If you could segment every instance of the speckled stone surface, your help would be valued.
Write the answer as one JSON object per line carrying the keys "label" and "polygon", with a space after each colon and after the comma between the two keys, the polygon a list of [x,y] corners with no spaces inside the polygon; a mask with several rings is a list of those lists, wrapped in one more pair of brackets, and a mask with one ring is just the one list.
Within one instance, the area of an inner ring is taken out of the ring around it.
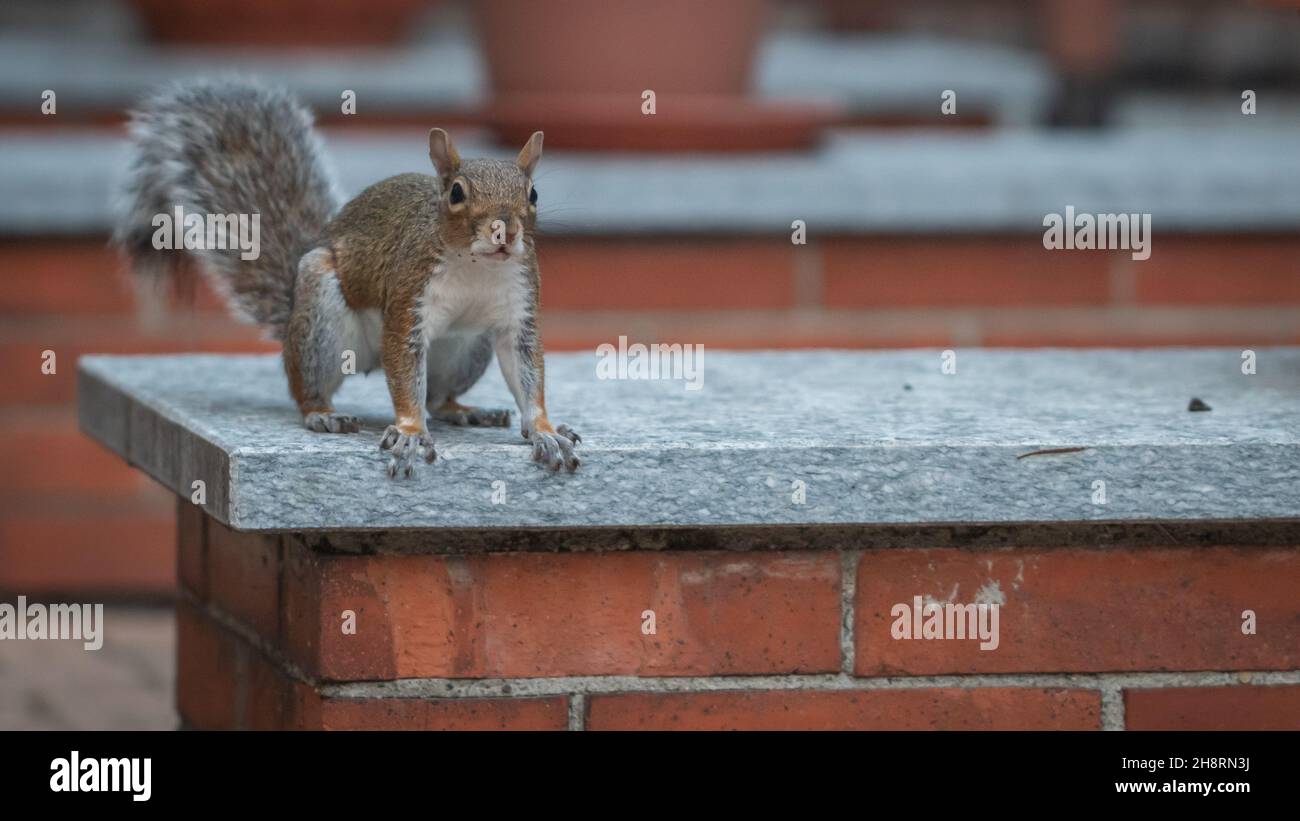
{"label": "speckled stone surface", "polygon": [[[79,411],[83,430],[188,499],[195,479],[206,482],[208,513],[240,529],[277,531],[529,527],[657,527],[677,525],[896,524],[1283,519],[1300,517],[1300,348],[1258,349],[1257,374],[1244,375],[1240,349],[1132,351],[957,351],[955,375],[942,373],[940,351],[704,353],[702,389],[689,392],[682,381],[600,380],[595,353],[547,356],[547,395],[552,419],[581,431],[583,464],[574,475],[540,471],[516,429],[459,429],[431,423],[440,458],[408,480],[389,480],[377,441],[392,417],[382,373],[349,378],[336,400],[338,409],[363,416],[363,432],[349,435],[311,433],[299,424],[277,356],[90,356],[80,360]],[[464,401],[502,407],[511,405],[495,366]],[[1188,412],[1191,398],[1201,398],[1212,411]],[[1082,447],[1082,451],[1024,456],[1032,451]]]}

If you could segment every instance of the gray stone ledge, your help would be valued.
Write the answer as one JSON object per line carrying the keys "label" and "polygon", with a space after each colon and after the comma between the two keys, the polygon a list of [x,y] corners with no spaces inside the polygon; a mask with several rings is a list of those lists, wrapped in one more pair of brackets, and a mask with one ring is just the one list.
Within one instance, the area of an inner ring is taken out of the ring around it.
{"label": "gray stone ledge", "polygon": [[[287,394],[278,357],[197,355],[82,358],[78,410],[83,430],[187,499],[194,479],[207,483],[207,513],[239,530],[320,531],[381,531],[396,550],[411,548],[418,531],[498,532],[502,529],[608,529],[654,530],[738,528],[755,540],[770,526],[965,526],[1094,523],[1242,523],[1300,519],[1300,348],[1258,349],[1258,375],[1242,375],[1239,349],[1128,351],[958,351],[956,375],[941,374],[939,351],[705,353],[703,390],[688,392],[682,382],[598,380],[593,353],[548,356],[548,398],[553,418],[582,431],[584,465],[574,475],[550,475],[536,468],[517,430],[431,427],[442,457],[411,480],[388,480],[377,442],[392,413],[381,373],[349,378],[335,404],[363,418],[362,434],[320,435],[303,429]],[[477,404],[510,405],[504,385],[494,369],[466,398]],[[1083,447],[1083,451],[1016,458],[1033,450]],[[1093,481],[1105,480],[1107,504],[1093,504]],[[791,502],[794,480],[806,482],[806,504]],[[506,504],[492,504],[493,482],[505,482]],[[1213,406],[1209,413],[1186,410],[1193,395]]]}
{"label": "gray stone ledge", "polygon": [[[1290,125],[1243,128],[1229,121],[1198,130],[1155,128],[1093,134],[1016,131],[939,133],[831,131],[819,149],[807,152],[735,155],[653,155],[548,151],[537,175],[542,198],[539,224],[544,234],[578,236],[760,236],[788,241],[793,220],[804,220],[810,240],[835,235],[1005,234],[1042,236],[1044,215],[1074,206],[1076,213],[1151,213],[1154,255],[1161,254],[1161,238],[1181,232],[1294,232],[1300,225],[1300,157]],[[112,192],[127,164],[126,141],[112,136],[76,133],[0,134],[0,152],[9,161],[0,168],[0,236],[105,234],[110,228]],[[401,129],[370,134],[326,129],[327,152],[348,197],[388,175],[428,171],[425,129]],[[468,138],[460,143],[461,154],[512,157],[513,152]],[[691,180],[691,196],[682,198],[681,181]]]}

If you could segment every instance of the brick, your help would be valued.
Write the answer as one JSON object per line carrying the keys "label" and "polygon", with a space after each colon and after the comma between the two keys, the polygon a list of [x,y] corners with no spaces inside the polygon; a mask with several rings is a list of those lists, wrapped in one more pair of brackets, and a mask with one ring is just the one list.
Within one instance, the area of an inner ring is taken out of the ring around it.
{"label": "brick", "polygon": [[[328,679],[345,680],[420,677],[525,677],[571,675],[719,675],[831,672],[839,669],[839,565],[836,556],[824,553],[793,556],[725,553],[523,554],[462,557],[416,556],[316,556],[296,547],[287,551],[285,603],[286,645],[308,669]],[[357,635],[342,636],[340,614],[347,609],[357,613]],[[657,634],[643,636],[641,613],[655,610]]]}
{"label": "brick", "polygon": [[970,316],[980,344],[992,347],[1073,347],[1227,346],[1240,348],[1300,343],[1300,309],[1281,307],[1260,308],[1183,306],[1179,307],[1125,306],[1119,307],[988,311]]}
{"label": "brick", "polygon": [[619,335],[627,336],[630,342],[692,342],[714,349],[828,348],[996,347],[1146,347],[1198,345],[1243,347],[1300,344],[1300,307],[1111,306],[1037,307],[995,307],[895,308],[766,311],[650,312],[643,313],[546,311],[540,322],[548,351],[571,350],[593,351],[602,343],[616,343]]}
{"label": "brick", "polygon": [[789,307],[794,299],[794,246],[786,242],[742,238],[721,240],[549,240],[539,248],[539,260],[544,277],[543,302],[547,309],[593,310],[610,309],[637,311],[669,309],[690,311],[719,308],[750,309]]}
{"label": "brick", "polygon": [[1126,730],[1300,730],[1300,686],[1224,686],[1125,690]]}
{"label": "brick", "polygon": [[594,351],[602,344],[617,345],[619,336],[627,336],[629,344],[676,343],[703,345],[707,349],[759,350],[774,349],[950,347],[956,340],[954,323],[950,317],[934,317],[898,319],[875,314],[831,317],[816,311],[741,312],[711,311],[693,314],[657,312],[633,316],[619,313],[549,313],[542,316],[541,327],[547,351]]}
{"label": "brick", "polygon": [[1036,729],[1091,730],[1100,729],[1100,695],[1097,691],[1018,688],[922,688],[901,690],[704,692],[700,693],[638,693],[589,696],[585,728],[592,730],[988,730],[1025,730]]}
{"label": "brick", "polygon": [[1165,347],[1238,347],[1242,349],[1261,346],[1300,345],[1300,331],[1257,329],[1253,331],[1242,330],[1210,329],[1198,333],[1167,332],[1154,325],[1144,331],[1118,332],[1100,326],[1092,330],[1071,332],[1063,329],[1055,332],[1028,333],[1016,332],[991,332],[981,338],[981,345],[988,347],[1021,348],[1056,347],[1071,348],[1142,348]]}
{"label": "brick", "polygon": [[1211,237],[1207,238],[1182,238],[1172,241],[1154,243],[1151,259],[1133,264],[1136,279],[1135,299],[1140,303],[1149,304],[1261,305],[1300,304],[1300,241],[1292,237]]}
{"label": "brick", "polygon": [[[78,322],[74,328],[61,319],[0,322],[0,360],[9,366],[6,390],[0,393],[0,406],[70,403],[75,395],[77,360],[84,354],[103,353],[116,354],[194,352],[223,352],[227,353],[278,352],[279,345],[264,339],[260,330],[222,318],[205,321],[177,318],[147,333],[136,328],[133,321],[125,319]],[[41,373],[42,353],[50,349],[57,354],[57,371],[52,374]]]}
{"label": "brick", "polygon": [[243,680],[236,685],[242,707],[240,728],[252,730],[310,730],[321,729],[321,698],[311,686],[290,676],[274,661],[245,643],[236,639],[243,655]]}
{"label": "brick", "polygon": [[566,730],[568,725],[568,699],[562,696],[539,698],[453,699],[324,699],[321,705],[321,729],[332,730]]}
{"label": "brick", "polygon": [[189,604],[180,601],[177,606],[177,668],[176,689],[177,709],[183,722],[190,728],[205,730],[235,729],[239,725],[237,699],[238,680],[241,674],[241,651],[234,638],[223,631]]}
{"label": "brick", "polygon": [[234,531],[211,517],[207,517],[204,571],[207,598],[213,605],[273,643],[279,638],[280,545],[278,536]]}
{"label": "brick", "polygon": [[[369,577],[370,559],[366,557],[317,555],[286,540],[283,552],[282,575],[281,646],[284,654],[310,675],[331,680],[392,679],[397,677],[393,616],[379,586]],[[452,624],[452,609],[443,589],[431,586],[424,601],[400,607],[412,607],[429,628],[418,648],[421,654],[439,658],[454,654],[447,624]],[[343,633],[345,613],[356,632]]]}
{"label": "brick", "polygon": [[1109,253],[1102,251],[1083,252],[1049,251],[1042,247],[1040,236],[1000,238],[877,238],[834,239],[823,243],[824,304],[831,307],[935,307],[1105,304],[1109,299]]}
{"label": "brick", "polygon": [[132,296],[127,279],[121,275],[115,253],[102,241],[94,242],[0,241],[0,265],[10,286],[0,296],[0,315],[29,315],[36,313],[82,314],[123,313],[130,309]]}
{"label": "brick", "polygon": [[[855,615],[856,670],[861,675],[1195,670],[1300,669],[1300,552],[1292,548],[1251,548],[1199,547],[1195,549],[1089,550],[1080,549],[963,551],[948,548],[864,551],[857,576]],[[999,613],[1000,643],[996,650],[980,651],[978,640],[893,640],[891,608],[918,595],[942,602],[973,603],[981,591],[987,600],[1005,599]],[[1257,613],[1258,635],[1242,635],[1240,614],[1249,608]]]}
{"label": "brick", "polygon": [[175,502],[177,527],[176,547],[177,557],[177,579],[180,586],[201,600],[207,598],[205,526],[207,518],[202,509],[185,498],[178,497]]}
{"label": "brick", "polygon": [[75,504],[59,504],[47,508],[33,503],[26,512],[8,507],[0,517],[0,588],[31,593],[81,592],[120,595],[165,596],[174,592],[176,568],[174,546],[175,524],[170,511],[149,512],[136,505],[124,505],[114,509],[98,507],[77,508]]}
{"label": "brick", "polygon": [[[75,493],[116,498],[135,496],[148,479],[116,455],[78,431],[75,418],[67,407],[22,414],[6,413],[0,416],[0,463],[6,466],[0,473],[0,491],[51,494]],[[76,465],[76,470],[69,470],[68,465]]]}
{"label": "brick", "polygon": [[[541,246],[541,263],[546,276],[545,301],[550,306],[579,309],[614,308],[630,310],[786,307],[793,299],[793,246],[786,242],[745,237],[713,240],[683,239],[551,239]],[[0,267],[7,272],[14,286],[0,297],[0,316],[132,314],[135,302],[133,287],[116,252],[101,241],[0,242]],[[225,310],[220,300],[201,278],[194,278],[193,308],[206,314]],[[171,300],[176,308],[186,308],[184,297]]]}
{"label": "brick", "polygon": [[[61,240],[16,240],[0,241],[0,270],[4,270],[8,286],[0,297],[0,316],[22,316],[45,315],[60,316],[127,315],[135,312],[135,292],[124,262],[106,240]],[[189,308],[210,313],[224,310],[222,302],[200,277],[191,278],[170,301],[177,309]]]}
{"label": "brick", "polygon": [[311,686],[290,676],[275,659],[271,659],[188,602],[179,603],[177,609],[178,650],[177,707],[186,725],[196,729],[243,729],[266,730],[301,729],[359,730],[567,730],[569,704],[565,696],[538,698],[413,699],[380,698],[368,699],[322,698]]}
{"label": "brick", "polygon": [[320,699],[311,687],[291,677],[273,661],[197,607],[183,600],[177,603],[177,675],[176,688],[177,708],[186,727],[205,730],[257,729],[316,729],[320,727]]}

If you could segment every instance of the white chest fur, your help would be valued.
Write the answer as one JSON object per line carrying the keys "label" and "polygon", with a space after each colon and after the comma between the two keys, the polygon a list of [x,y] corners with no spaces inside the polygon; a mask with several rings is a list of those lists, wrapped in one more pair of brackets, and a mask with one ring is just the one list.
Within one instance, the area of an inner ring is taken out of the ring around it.
{"label": "white chest fur", "polygon": [[500,260],[464,255],[449,260],[436,266],[424,291],[419,308],[425,339],[430,340],[447,336],[472,335],[508,327],[519,320],[527,306],[527,274],[523,266],[515,259]]}

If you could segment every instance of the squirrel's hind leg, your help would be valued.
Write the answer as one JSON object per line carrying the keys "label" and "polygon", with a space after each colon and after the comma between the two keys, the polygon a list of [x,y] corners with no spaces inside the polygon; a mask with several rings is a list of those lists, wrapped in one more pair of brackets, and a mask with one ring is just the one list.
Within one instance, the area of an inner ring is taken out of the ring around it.
{"label": "squirrel's hind leg", "polygon": [[331,401],[344,376],[345,329],[349,312],[332,265],[332,254],[326,248],[317,248],[304,255],[300,261],[293,309],[285,336],[284,363],[291,391],[308,429],[319,432],[340,433],[358,432],[361,426],[357,416],[335,413]]}
{"label": "squirrel's hind leg", "polygon": [[464,405],[456,401],[458,396],[468,390],[480,379],[490,363],[493,355],[493,340],[491,335],[486,333],[475,337],[434,340],[430,346],[427,361],[428,378],[426,408],[432,418],[448,424],[462,426],[509,427],[512,413],[507,409],[483,408]]}
{"label": "squirrel's hind leg", "polygon": [[462,405],[453,396],[430,410],[432,417],[448,424],[463,426],[510,427],[511,410],[502,408],[485,408]]}

